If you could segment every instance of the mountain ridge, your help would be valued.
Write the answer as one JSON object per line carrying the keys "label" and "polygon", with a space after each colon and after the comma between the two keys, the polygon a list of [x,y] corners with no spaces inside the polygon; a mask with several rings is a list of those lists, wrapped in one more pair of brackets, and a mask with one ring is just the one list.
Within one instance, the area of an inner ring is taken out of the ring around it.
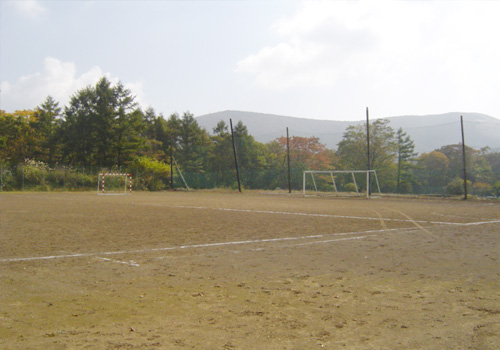
{"label": "mountain ridge", "polygon": [[[390,126],[395,130],[401,128],[411,137],[415,144],[415,150],[419,153],[427,153],[446,145],[461,143],[460,115],[464,117],[465,145],[477,149],[488,147],[494,150],[500,149],[500,120],[485,114],[470,112],[450,112],[441,114],[396,116],[384,118],[390,121]],[[229,124],[229,118],[235,123],[241,120],[247,128],[250,135],[260,142],[266,143],[286,135],[286,128],[288,127],[290,136],[311,137],[317,137],[330,149],[336,149],[346,129],[350,125],[364,124],[366,120],[352,121],[339,121],[312,119],[243,111],[227,110],[194,117],[200,125],[211,133],[218,122],[222,120]]]}

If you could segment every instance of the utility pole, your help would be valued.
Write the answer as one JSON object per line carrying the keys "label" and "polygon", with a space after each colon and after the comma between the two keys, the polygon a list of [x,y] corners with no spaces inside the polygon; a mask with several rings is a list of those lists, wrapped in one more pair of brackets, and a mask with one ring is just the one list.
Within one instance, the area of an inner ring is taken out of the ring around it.
{"label": "utility pole", "polygon": [[171,139],[170,144],[170,163],[171,167],[170,172],[170,181],[171,189],[174,189],[174,176],[173,171],[174,173],[173,148],[173,143]]}
{"label": "utility pole", "polygon": [[286,128],[287,134],[287,156],[288,174],[288,183],[289,193],[293,192],[292,191],[291,186],[291,175],[290,160],[290,156],[289,137],[289,132],[288,127]]}
{"label": "utility pole", "polygon": [[466,162],[465,142],[464,136],[464,132],[463,117],[461,114],[460,118],[461,124],[462,145],[463,165],[464,185],[464,200],[467,200],[468,193],[467,192],[467,181]]}
{"label": "utility pole", "polygon": [[242,192],[241,188],[239,172],[238,165],[236,148],[234,134],[232,122],[232,119],[230,119],[230,123],[232,140],[233,149],[235,164],[237,178],[238,184],[238,189],[240,193]]}
{"label": "utility pole", "polygon": [[366,125],[367,145],[367,165],[368,169],[367,178],[368,178],[367,185],[367,191],[368,197],[371,193],[370,186],[370,172],[371,168],[370,149],[370,132],[369,125],[370,127],[369,120],[369,110],[367,106],[366,109]]}

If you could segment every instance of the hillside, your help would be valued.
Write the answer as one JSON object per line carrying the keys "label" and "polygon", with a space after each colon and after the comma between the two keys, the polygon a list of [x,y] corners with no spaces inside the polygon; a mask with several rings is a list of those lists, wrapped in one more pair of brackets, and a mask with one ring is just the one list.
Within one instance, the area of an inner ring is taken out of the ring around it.
{"label": "hillside", "polygon": [[[464,116],[465,140],[466,145],[478,149],[488,146],[493,149],[500,149],[500,120],[487,115],[476,113],[463,113],[457,112],[435,115],[390,117],[390,126],[396,130],[401,127],[414,140],[417,152],[422,153],[429,152],[442,146],[461,142],[460,115]],[[230,117],[235,125],[240,119],[247,127],[249,132],[257,141],[265,143],[286,135],[286,130],[288,126],[290,136],[317,137],[331,149],[335,149],[345,130],[349,125],[362,124],[364,120],[350,122],[346,121],[339,121],[319,120],[240,111],[224,111],[195,117],[199,124],[210,132],[221,119],[229,123]]]}

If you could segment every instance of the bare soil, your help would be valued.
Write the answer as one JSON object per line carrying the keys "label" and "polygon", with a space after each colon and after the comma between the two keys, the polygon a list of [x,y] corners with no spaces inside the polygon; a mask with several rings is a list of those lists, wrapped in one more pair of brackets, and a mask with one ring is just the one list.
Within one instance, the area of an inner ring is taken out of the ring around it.
{"label": "bare soil", "polygon": [[409,349],[500,349],[500,202],[429,199],[374,199],[306,198],[296,195],[254,193],[164,192],[160,193],[135,193],[130,196],[99,196],[93,193],[0,193],[0,349]]}

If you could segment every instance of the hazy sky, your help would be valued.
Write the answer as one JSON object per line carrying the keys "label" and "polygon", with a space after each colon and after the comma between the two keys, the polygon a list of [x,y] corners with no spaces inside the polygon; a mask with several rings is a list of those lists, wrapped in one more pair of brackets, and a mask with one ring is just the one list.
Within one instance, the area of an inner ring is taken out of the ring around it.
{"label": "hazy sky", "polygon": [[12,113],[15,109],[36,108],[49,94],[65,106],[71,95],[105,75],[115,82],[119,80],[134,93],[142,107],[150,106],[167,117],[172,113],[189,111],[196,116],[226,110],[240,110],[318,119],[359,120],[365,118],[365,108],[369,106],[371,118],[405,115],[435,114],[449,112],[479,112],[500,118],[500,1],[301,1],[297,0],[141,1],[84,1],[0,0],[0,108]]}

